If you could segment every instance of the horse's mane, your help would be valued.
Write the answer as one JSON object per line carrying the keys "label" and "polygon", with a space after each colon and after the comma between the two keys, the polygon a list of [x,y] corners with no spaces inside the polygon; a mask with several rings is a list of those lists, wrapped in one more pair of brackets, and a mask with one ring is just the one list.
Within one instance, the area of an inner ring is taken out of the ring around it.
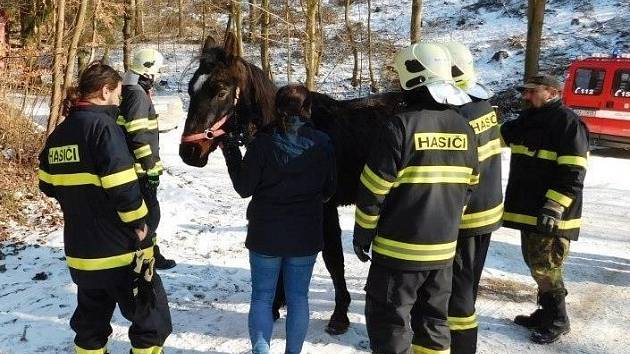
{"label": "horse's mane", "polygon": [[241,58],[239,59],[246,69],[246,73],[245,74],[249,82],[249,86],[252,91],[253,100],[250,104],[259,106],[261,110],[261,126],[266,126],[273,122],[275,117],[275,96],[277,89],[275,85],[261,69]]}

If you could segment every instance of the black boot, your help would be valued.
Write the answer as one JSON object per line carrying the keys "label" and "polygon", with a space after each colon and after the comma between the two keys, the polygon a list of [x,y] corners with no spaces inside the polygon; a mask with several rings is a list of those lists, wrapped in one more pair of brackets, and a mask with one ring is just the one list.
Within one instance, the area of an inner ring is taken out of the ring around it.
{"label": "black boot", "polygon": [[570,325],[566,307],[565,298],[568,292],[564,289],[552,292],[550,295],[550,321],[544,326],[542,326],[534,330],[530,338],[534,342],[540,344],[548,344],[557,341],[561,336],[570,332]]}
{"label": "black boot", "polygon": [[529,315],[518,315],[514,318],[514,322],[518,325],[525,327],[529,329],[534,329],[539,328],[546,325],[550,320],[550,316],[548,315],[549,309],[551,305],[550,298],[550,294],[539,294],[537,303],[540,307],[533,312]]}
{"label": "black boot", "polygon": [[163,270],[170,269],[176,266],[176,262],[175,261],[170,259],[166,259],[161,253],[158,245],[155,245],[154,248],[155,268],[158,269]]}

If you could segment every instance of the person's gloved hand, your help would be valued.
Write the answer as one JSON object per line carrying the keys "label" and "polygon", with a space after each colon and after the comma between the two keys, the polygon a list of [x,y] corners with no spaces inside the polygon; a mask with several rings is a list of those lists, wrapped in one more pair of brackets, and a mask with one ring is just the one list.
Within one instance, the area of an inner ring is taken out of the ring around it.
{"label": "person's gloved hand", "polygon": [[155,302],[155,292],[153,286],[153,282],[155,258],[154,257],[146,258],[144,252],[139,250],[135,253],[134,258],[131,264],[132,272],[133,286],[132,286],[134,298],[138,306],[147,306],[152,307]]}
{"label": "person's gloved hand", "polygon": [[369,252],[371,245],[371,240],[360,237],[355,235],[353,239],[353,249],[358,259],[362,262],[366,262],[370,260]]}
{"label": "person's gloved hand", "polygon": [[160,177],[159,172],[151,170],[147,170],[147,183],[150,188],[156,191],[160,183]]}
{"label": "person's gloved hand", "polygon": [[565,209],[562,205],[552,200],[547,200],[547,201],[541,210],[537,219],[537,227],[538,231],[544,234],[550,234],[554,233],[558,229],[561,219],[563,213]]}

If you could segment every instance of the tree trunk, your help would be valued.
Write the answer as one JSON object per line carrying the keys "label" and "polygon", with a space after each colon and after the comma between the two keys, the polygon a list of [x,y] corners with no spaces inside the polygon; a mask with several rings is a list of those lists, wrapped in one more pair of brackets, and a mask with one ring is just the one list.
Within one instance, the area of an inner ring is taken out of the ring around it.
{"label": "tree trunk", "polygon": [[292,80],[291,73],[291,63],[292,59],[291,42],[291,27],[290,4],[290,0],[286,0],[285,5],[286,18],[287,34],[287,83],[290,84]]}
{"label": "tree trunk", "polygon": [[47,135],[50,135],[56,126],[58,121],[62,98],[61,89],[62,91],[62,72],[61,63],[64,62],[63,40],[65,20],[65,0],[57,0],[56,3],[57,8],[56,13],[57,23],[56,21],[55,40],[53,62],[53,69],[52,78],[53,82],[52,89],[50,113],[47,126]]}
{"label": "tree trunk", "polygon": [[261,60],[262,68],[266,75],[272,80],[273,78],[270,64],[269,43],[270,8],[269,4],[269,0],[262,0],[262,11],[261,32]]}
{"label": "tree trunk", "polygon": [[68,52],[67,61],[62,93],[62,99],[65,98],[66,92],[73,84],[74,70],[78,44],[83,31],[87,10],[89,0],[81,0],[80,4],[79,11],[72,36],[70,47]]}
{"label": "tree trunk", "polygon": [[537,73],[539,69],[540,45],[542,35],[545,6],[545,0],[529,0],[528,9],[528,28],[526,49],[525,68],[524,77],[525,79]]}
{"label": "tree trunk", "polygon": [[410,26],[410,39],[412,44],[421,41],[422,13],[422,0],[413,0],[412,3],[411,28]]}
{"label": "tree trunk", "polygon": [[135,5],[135,36],[142,38],[144,37],[144,1],[142,0],[135,0],[136,4]]}
{"label": "tree trunk", "polygon": [[93,62],[96,58],[96,47],[97,31],[98,15],[100,12],[100,8],[101,0],[95,0],[94,8],[94,12],[92,20],[92,30],[91,45],[89,63]]}
{"label": "tree trunk", "polygon": [[354,62],[351,84],[354,88],[359,85],[359,54],[357,45],[354,38],[354,34],[351,23],[349,11],[351,4],[351,0],[345,0],[345,12],[344,16],[346,29],[348,34],[348,38],[350,43]]}
{"label": "tree trunk", "polygon": [[204,0],[201,1],[202,11],[202,31],[201,42],[205,41],[206,37],[206,22],[207,12],[206,1]]}
{"label": "tree trunk", "polygon": [[250,43],[254,41],[255,37],[254,35],[257,31],[256,32],[257,25],[259,21],[259,16],[258,5],[257,0],[248,0],[249,4],[249,29],[247,35],[247,39]]}
{"label": "tree trunk", "polygon": [[316,69],[317,58],[316,21],[318,0],[306,0],[306,37],[304,45],[304,58],[306,73],[305,85],[309,90],[314,91],[315,89],[315,79],[317,68]]}
{"label": "tree trunk", "polygon": [[371,25],[371,0],[367,0],[368,12],[367,28],[368,44],[368,66],[370,81],[370,90],[374,93],[378,91],[377,83],[375,79],[374,74],[372,63],[372,48]]}
{"label": "tree trunk", "polygon": [[179,0],[178,3],[178,37],[180,38],[184,37],[183,15],[183,0]]}
{"label": "tree trunk", "polygon": [[129,68],[131,63],[131,27],[132,15],[131,0],[125,0],[125,9],[123,23],[123,63],[124,69],[126,72]]}
{"label": "tree trunk", "polygon": [[236,0],[231,0],[231,11],[233,20],[235,24],[234,28],[235,30],[234,34],[236,38],[237,44],[237,52],[239,57],[242,57],[243,53],[243,29],[242,12],[241,5],[240,1]]}

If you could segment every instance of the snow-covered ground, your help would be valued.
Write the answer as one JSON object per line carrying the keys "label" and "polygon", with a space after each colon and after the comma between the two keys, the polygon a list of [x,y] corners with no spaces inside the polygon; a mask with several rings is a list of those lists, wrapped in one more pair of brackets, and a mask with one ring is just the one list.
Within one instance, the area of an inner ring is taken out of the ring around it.
{"label": "snow-covered ground", "polygon": [[[630,298],[630,244],[627,239],[630,234],[630,160],[593,154],[591,158],[585,193],[584,225],[580,241],[573,244],[566,266],[569,308],[572,320],[572,332],[554,345],[540,346],[528,342],[528,332],[510,322],[514,315],[533,310],[534,285],[521,258],[518,233],[503,228],[494,235],[486,268],[478,308],[480,316],[480,336],[479,353],[627,353],[630,342],[627,334],[630,312],[627,308]],[[161,272],[171,307],[174,331],[165,344],[168,353],[243,353],[248,351],[247,320],[250,285],[248,257],[244,244],[246,226],[245,215],[246,200],[240,199],[232,189],[220,152],[212,154],[207,168],[199,169],[184,165],[177,155],[180,130],[162,134],[161,152],[167,168],[159,190],[163,217],[158,231],[163,252],[179,262],[173,270]],[[68,325],[75,303],[76,288],[71,282],[63,257],[61,229],[48,234],[40,231],[19,232],[2,250],[7,256],[5,273],[0,273],[0,354],[67,353],[72,349],[73,334]],[[363,313],[364,299],[363,287],[368,266],[355,259],[351,246],[353,208],[340,208],[346,259],[347,280],[353,300],[350,310],[351,327],[346,335],[332,337],[323,331],[334,305],[333,288],[321,258],[317,262],[311,286],[311,324],[303,353],[367,353],[368,344]],[[110,343],[111,354],[123,354],[128,350],[127,323],[117,311],[113,320],[114,331]],[[281,319],[275,325],[272,353],[283,353],[285,321]],[[45,272],[47,280],[31,280],[39,272]],[[507,173],[509,154],[505,153],[504,169]]]}

